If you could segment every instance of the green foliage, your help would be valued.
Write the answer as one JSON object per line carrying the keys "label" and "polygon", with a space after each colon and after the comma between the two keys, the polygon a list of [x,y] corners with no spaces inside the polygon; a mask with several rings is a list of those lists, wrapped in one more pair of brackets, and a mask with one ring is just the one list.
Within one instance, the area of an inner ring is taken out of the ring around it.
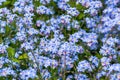
{"label": "green foliage", "polygon": [[9,47],[8,49],[7,47],[8,57],[13,59],[15,54],[15,49],[11,47]]}
{"label": "green foliage", "polygon": [[5,78],[4,77],[0,77],[0,80],[5,80]]}
{"label": "green foliage", "polygon": [[21,55],[17,58],[21,60],[23,59],[27,59],[28,57],[27,53],[25,53]]}
{"label": "green foliage", "polygon": [[85,14],[83,13],[81,13],[78,15],[78,19],[81,19],[85,17]]}
{"label": "green foliage", "polygon": [[14,57],[15,55],[15,49],[11,47],[9,47],[8,49],[7,47],[8,57],[8,58],[14,62],[18,62],[19,64],[20,60],[19,60]]}
{"label": "green foliage", "polygon": [[11,2],[12,1],[7,1],[2,4],[5,6],[6,6],[10,4]]}
{"label": "green foliage", "polygon": [[57,80],[58,78],[58,74],[57,76],[58,71],[57,68],[53,69],[54,68],[49,68],[50,72],[51,72],[51,76],[50,80]]}
{"label": "green foliage", "polygon": [[3,41],[2,38],[2,34],[0,34],[0,45]]}
{"label": "green foliage", "polygon": [[8,26],[6,26],[5,28],[6,32],[5,30],[5,36],[8,36],[10,34],[11,30],[12,29]]}
{"label": "green foliage", "polygon": [[11,47],[9,47],[8,49],[7,47],[8,57],[8,58],[14,62],[20,63],[22,61],[20,60],[28,59],[27,53],[24,53],[17,58],[13,57],[15,56],[15,49]]}
{"label": "green foliage", "polygon": [[3,3],[0,7],[0,8],[7,7],[9,8],[13,6],[16,0],[6,0],[8,1],[4,2]]}

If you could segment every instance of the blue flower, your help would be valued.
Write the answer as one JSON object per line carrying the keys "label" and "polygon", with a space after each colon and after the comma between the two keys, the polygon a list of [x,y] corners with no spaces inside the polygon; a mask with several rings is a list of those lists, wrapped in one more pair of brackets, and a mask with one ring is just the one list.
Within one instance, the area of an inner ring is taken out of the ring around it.
{"label": "blue flower", "polygon": [[35,77],[39,77],[36,75],[36,70],[32,68],[29,68],[29,69],[21,71],[20,74],[20,78],[24,80],[27,80],[31,78],[32,79],[37,78]]}
{"label": "blue flower", "polygon": [[77,71],[80,72],[85,72],[86,71],[91,72],[92,70],[92,66],[88,61],[84,60],[80,62],[79,62],[77,67]]}
{"label": "blue flower", "polygon": [[69,14],[73,16],[78,16],[79,15],[79,11],[75,8],[68,8],[67,10],[67,14]]}
{"label": "blue flower", "polygon": [[0,53],[2,53],[2,54],[7,52],[8,45],[0,44]]}
{"label": "blue flower", "polygon": [[82,73],[78,74],[75,74],[75,79],[78,80],[89,80],[88,76],[84,74],[80,74]]}
{"label": "blue flower", "polygon": [[50,9],[44,6],[40,6],[36,8],[38,9],[35,11],[39,14],[47,14],[48,15],[53,14],[53,11]]}
{"label": "blue flower", "polygon": [[95,65],[93,66],[98,67],[99,63],[99,59],[95,56],[91,56],[89,59],[90,62],[91,60],[92,65]]}

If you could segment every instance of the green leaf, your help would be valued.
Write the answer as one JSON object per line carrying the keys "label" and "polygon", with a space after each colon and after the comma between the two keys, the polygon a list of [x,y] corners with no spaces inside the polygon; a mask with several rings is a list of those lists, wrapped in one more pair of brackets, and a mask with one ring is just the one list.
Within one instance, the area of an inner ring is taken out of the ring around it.
{"label": "green leaf", "polygon": [[86,15],[84,13],[80,13],[78,17],[80,19],[81,19]]}
{"label": "green leaf", "polygon": [[16,0],[12,0],[10,4],[13,5],[14,4]]}
{"label": "green leaf", "polygon": [[10,58],[14,58],[15,53],[15,49],[11,47],[7,48],[7,50],[9,59]]}
{"label": "green leaf", "polygon": [[0,38],[0,44],[3,42],[2,37],[1,35]]}
{"label": "green leaf", "polygon": [[101,56],[100,53],[97,53],[95,54],[99,59],[102,58],[102,54]]}
{"label": "green leaf", "polygon": [[27,59],[28,57],[27,53],[25,53],[21,55],[17,58],[20,59]]}
{"label": "green leaf", "polygon": [[5,36],[9,35],[11,30],[11,28],[7,26],[5,28],[6,32],[5,30]]}
{"label": "green leaf", "polygon": [[5,78],[1,76],[0,79],[1,80],[5,80]]}
{"label": "green leaf", "polygon": [[75,7],[76,5],[75,1],[73,2],[74,1],[69,1],[68,3],[71,7]]}
{"label": "green leaf", "polygon": [[9,59],[10,59],[14,62],[20,63],[20,60],[15,58],[14,55],[15,57],[15,49],[11,47],[10,47],[8,48],[7,49],[8,55]]}
{"label": "green leaf", "polygon": [[13,58],[12,61],[15,62],[20,63],[20,60],[19,60],[15,58]]}
{"label": "green leaf", "polygon": [[11,1],[7,1],[2,4],[4,5],[8,5],[12,2]]}
{"label": "green leaf", "polygon": [[33,0],[33,3],[36,8],[42,5],[39,1],[40,0]]}

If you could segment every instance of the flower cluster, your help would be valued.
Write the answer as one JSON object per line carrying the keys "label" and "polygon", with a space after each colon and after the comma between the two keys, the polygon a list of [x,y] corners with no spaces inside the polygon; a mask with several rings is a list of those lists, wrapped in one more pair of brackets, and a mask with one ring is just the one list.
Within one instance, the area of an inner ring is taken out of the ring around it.
{"label": "flower cluster", "polygon": [[10,0],[0,0],[0,79],[3,80],[9,80],[7,79],[14,80],[120,80],[120,32],[120,0],[14,0],[8,1]]}

